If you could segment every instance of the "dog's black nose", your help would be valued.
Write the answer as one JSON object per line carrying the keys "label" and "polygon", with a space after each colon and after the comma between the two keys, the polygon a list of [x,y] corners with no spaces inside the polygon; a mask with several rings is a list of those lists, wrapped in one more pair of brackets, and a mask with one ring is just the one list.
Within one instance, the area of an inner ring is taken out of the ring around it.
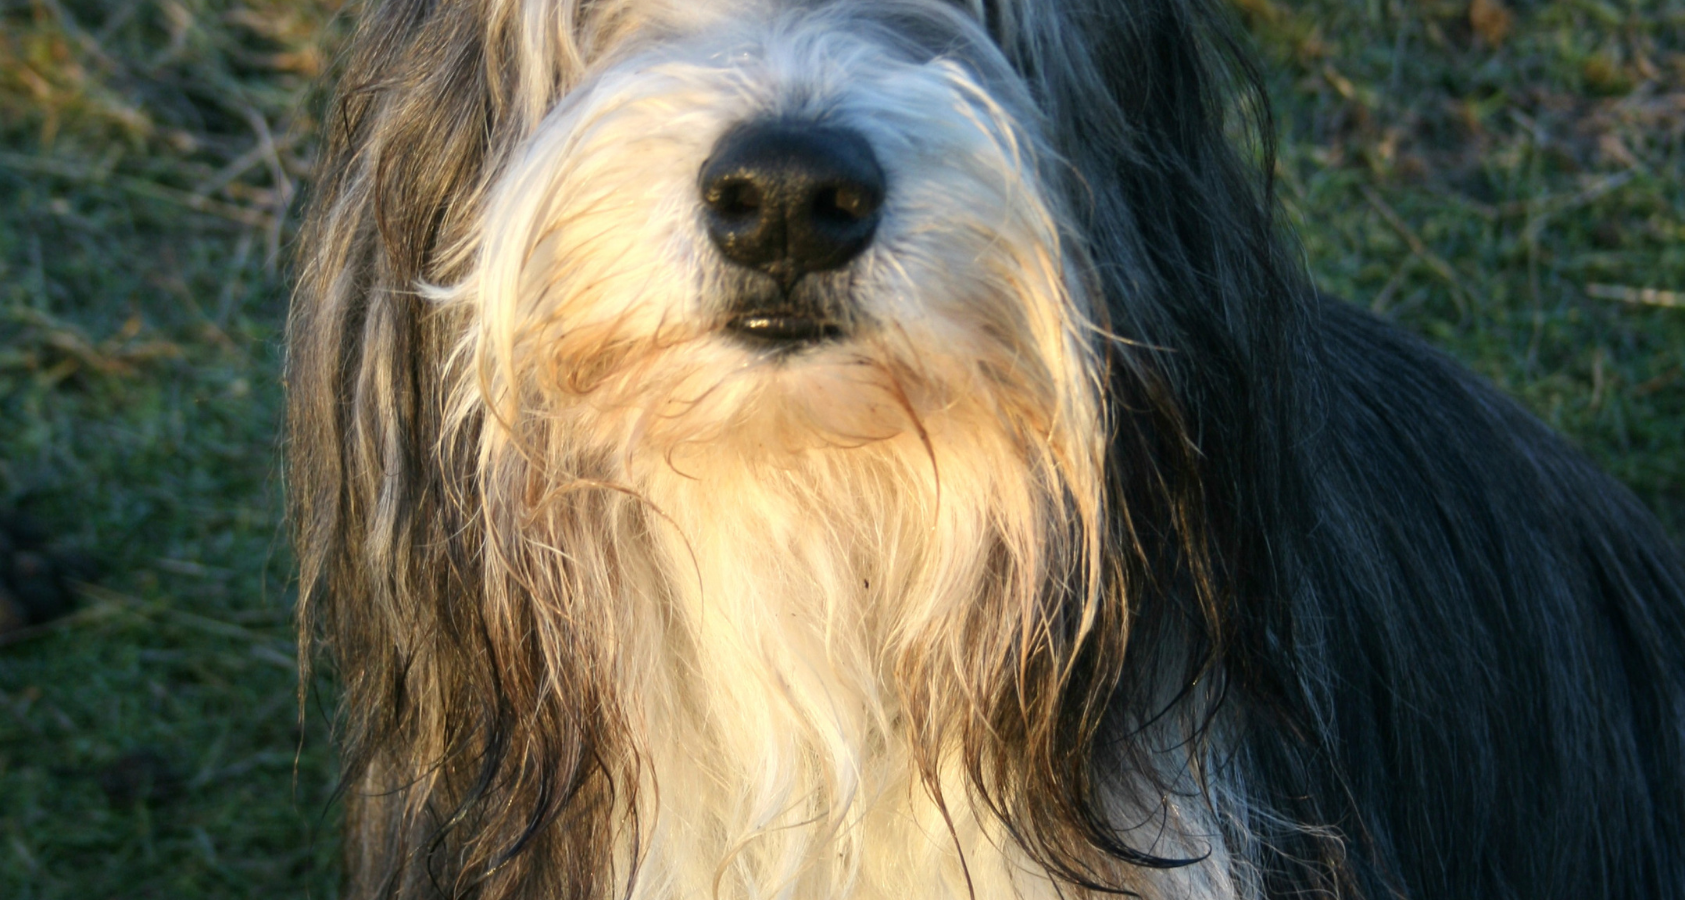
{"label": "dog's black nose", "polygon": [[700,185],[710,238],[730,261],[771,274],[786,291],[806,273],[837,269],[858,255],[867,245],[876,229],[885,191],[884,174],[864,137],[848,129],[783,122],[764,122],[741,126],[724,135],[701,170]]}

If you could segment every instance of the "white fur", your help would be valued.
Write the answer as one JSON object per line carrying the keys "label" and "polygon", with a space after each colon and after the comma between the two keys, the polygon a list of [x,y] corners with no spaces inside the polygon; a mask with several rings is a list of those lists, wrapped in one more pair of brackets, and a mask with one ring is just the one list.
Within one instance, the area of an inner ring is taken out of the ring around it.
{"label": "white fur", "polygon": [[[776,11],[769,3],[619,3],[601,17],[596,57],[539,32],[577,25],[571,3],[529,3],[529,70],[583,68],[578,82],[553,109],[533,103],[533,132],[502,173],[473,244],[456,251],[473,260],[467,279],[432,292],[471,323],[455,358],[451,419],[459,430],[489,419],[473,452],[483,480],[482,514],[508,542],[487,546],[489,572],[541,579],[554,603],[531,638],[546,649],[545,617],[590,616],[606,631],[645,777],[621,863],[636,866],[635,900],[911,900],[1069,897],[972,803],[960,773],[942,765],[941,807],[917,775],[915,729],[943,727],[911,707],[965,715],[977,698],[917,696],[974,680],[955,676],[1011,658],[1012,626],[974,635],[963,629],[981,608],[1007,624],[1034,628],[1038,594],[1063,566],[1078,565],[1076,608],[1091,616],[1096,595],[1104,421],[1081,253],[1046,182],[1053,166],[1022,106],[958,60],[910,61],[848,14]],[[822,120],[865,135],[890,184],[877,237],[850,273],[862,324],[845,340],[784,356],[748,347],[722,334],[721,260],[703,231],[696,176],[717,138],[737,123],[764,116]],[[1173,798],[1143,814],[1172,817],[1166,833],[1203,835],[1146,848],[1169,856],[1210,854],[1202,865],[1134,875],[1146,897],[1237,897],[1212,809]]]}

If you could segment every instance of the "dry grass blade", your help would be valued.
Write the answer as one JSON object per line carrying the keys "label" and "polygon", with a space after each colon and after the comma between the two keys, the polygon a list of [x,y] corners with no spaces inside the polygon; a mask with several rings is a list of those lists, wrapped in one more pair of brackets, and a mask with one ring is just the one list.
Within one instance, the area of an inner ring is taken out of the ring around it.
{"label": "dry grass blade", "polygon": [[49,175],[83,182],[92,186],[111,186],[137,197],[160,201],[251,227],[272,228],[277,218],[273,210],[250,209],[210,199],[202,195],[169,187],[131,176],[113,174],[92,167],[50,158],[36,157],[0,151],[0,165],[21,172]]}
{"label": "dry grass blade", "polygon": [[[33,334],[26,333],[12,342],[11,355],[0,359],[0,366],[7,363],[45,374],[49,379],[58,380],[83,368],[103,375],[134,376],[143,364],[164,359],[180,359],[185,354],[177,343],[158,339],[137,341],[144,327],[139,317],[130,317],[116,334],[97,342],[89,338],[80,328],[35,309],[19,306],[8,311],[7,319],[32,327]],[[31,339],[35,350],[31,353]]]}
{"label": "dry grass blade", "polygon": [[1360,190],[1364,197],[1383,219],[1406,243],[1413,254],[1424,262],[1445,281],[1451,289],[1459,314],[1467,315],[1472,296],[1463,279],[1451,264],[1430,249],[1410,226],[1380,195],[1375,189],[1367,185],[1361,185]]}
{"label": "dry grass blade", "polygon": [[1586,285],[1584,289],[1587,295],[1594,298],[1612,300],[1635,305],[1675,308],[1685,307],[1685,292],[1657,289],[1592,283]]}

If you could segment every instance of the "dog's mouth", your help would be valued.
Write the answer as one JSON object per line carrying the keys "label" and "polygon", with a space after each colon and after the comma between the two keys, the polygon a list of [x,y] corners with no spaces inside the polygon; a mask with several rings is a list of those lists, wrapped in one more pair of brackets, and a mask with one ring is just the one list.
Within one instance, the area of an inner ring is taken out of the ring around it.
{"label": "dog's mouth", "polygon": [[756,312],[738,316],[726,322],[726,329],[736,335],[762,344],[791,347],[837,340],[844,336],[844,330],[840,323],[830,319],[794,312]]}
{"label": "dog's mouth", "polygon": [[809,275],[785,290],[763,273],[733,272],[741,281],[728,287],[729,300],[724,311],[722,330],[740,341],[762,349],[790,351],[844,339],[849,335],[856,317],[849,283],[846,278]]}

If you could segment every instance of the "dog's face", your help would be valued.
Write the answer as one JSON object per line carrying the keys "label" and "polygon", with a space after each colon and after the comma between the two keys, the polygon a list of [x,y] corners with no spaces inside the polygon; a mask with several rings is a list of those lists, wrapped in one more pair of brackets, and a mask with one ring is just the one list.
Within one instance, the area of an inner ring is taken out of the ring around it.
{"label": "dog's face", "polygon": [[1057,161],[1043,139],[1030,97],[975,15],[948,2],[786,3],[714,2],[605,4],[584,27],[596,36],[578,82],[544,113],[490,190],[469,278],[444,293],[468,304],[476,324],[462,358],[474,358],[477,380],[463,404],[485,402],[511,422],[536,414],[628,455],[647,454],[682,467],[695,454],[767,457],[822,447],[857,447],[933,429],[987,427],[1043,436],[1093,431],[1095,412],[1091,325],[1080,248],[1069,231]]}

